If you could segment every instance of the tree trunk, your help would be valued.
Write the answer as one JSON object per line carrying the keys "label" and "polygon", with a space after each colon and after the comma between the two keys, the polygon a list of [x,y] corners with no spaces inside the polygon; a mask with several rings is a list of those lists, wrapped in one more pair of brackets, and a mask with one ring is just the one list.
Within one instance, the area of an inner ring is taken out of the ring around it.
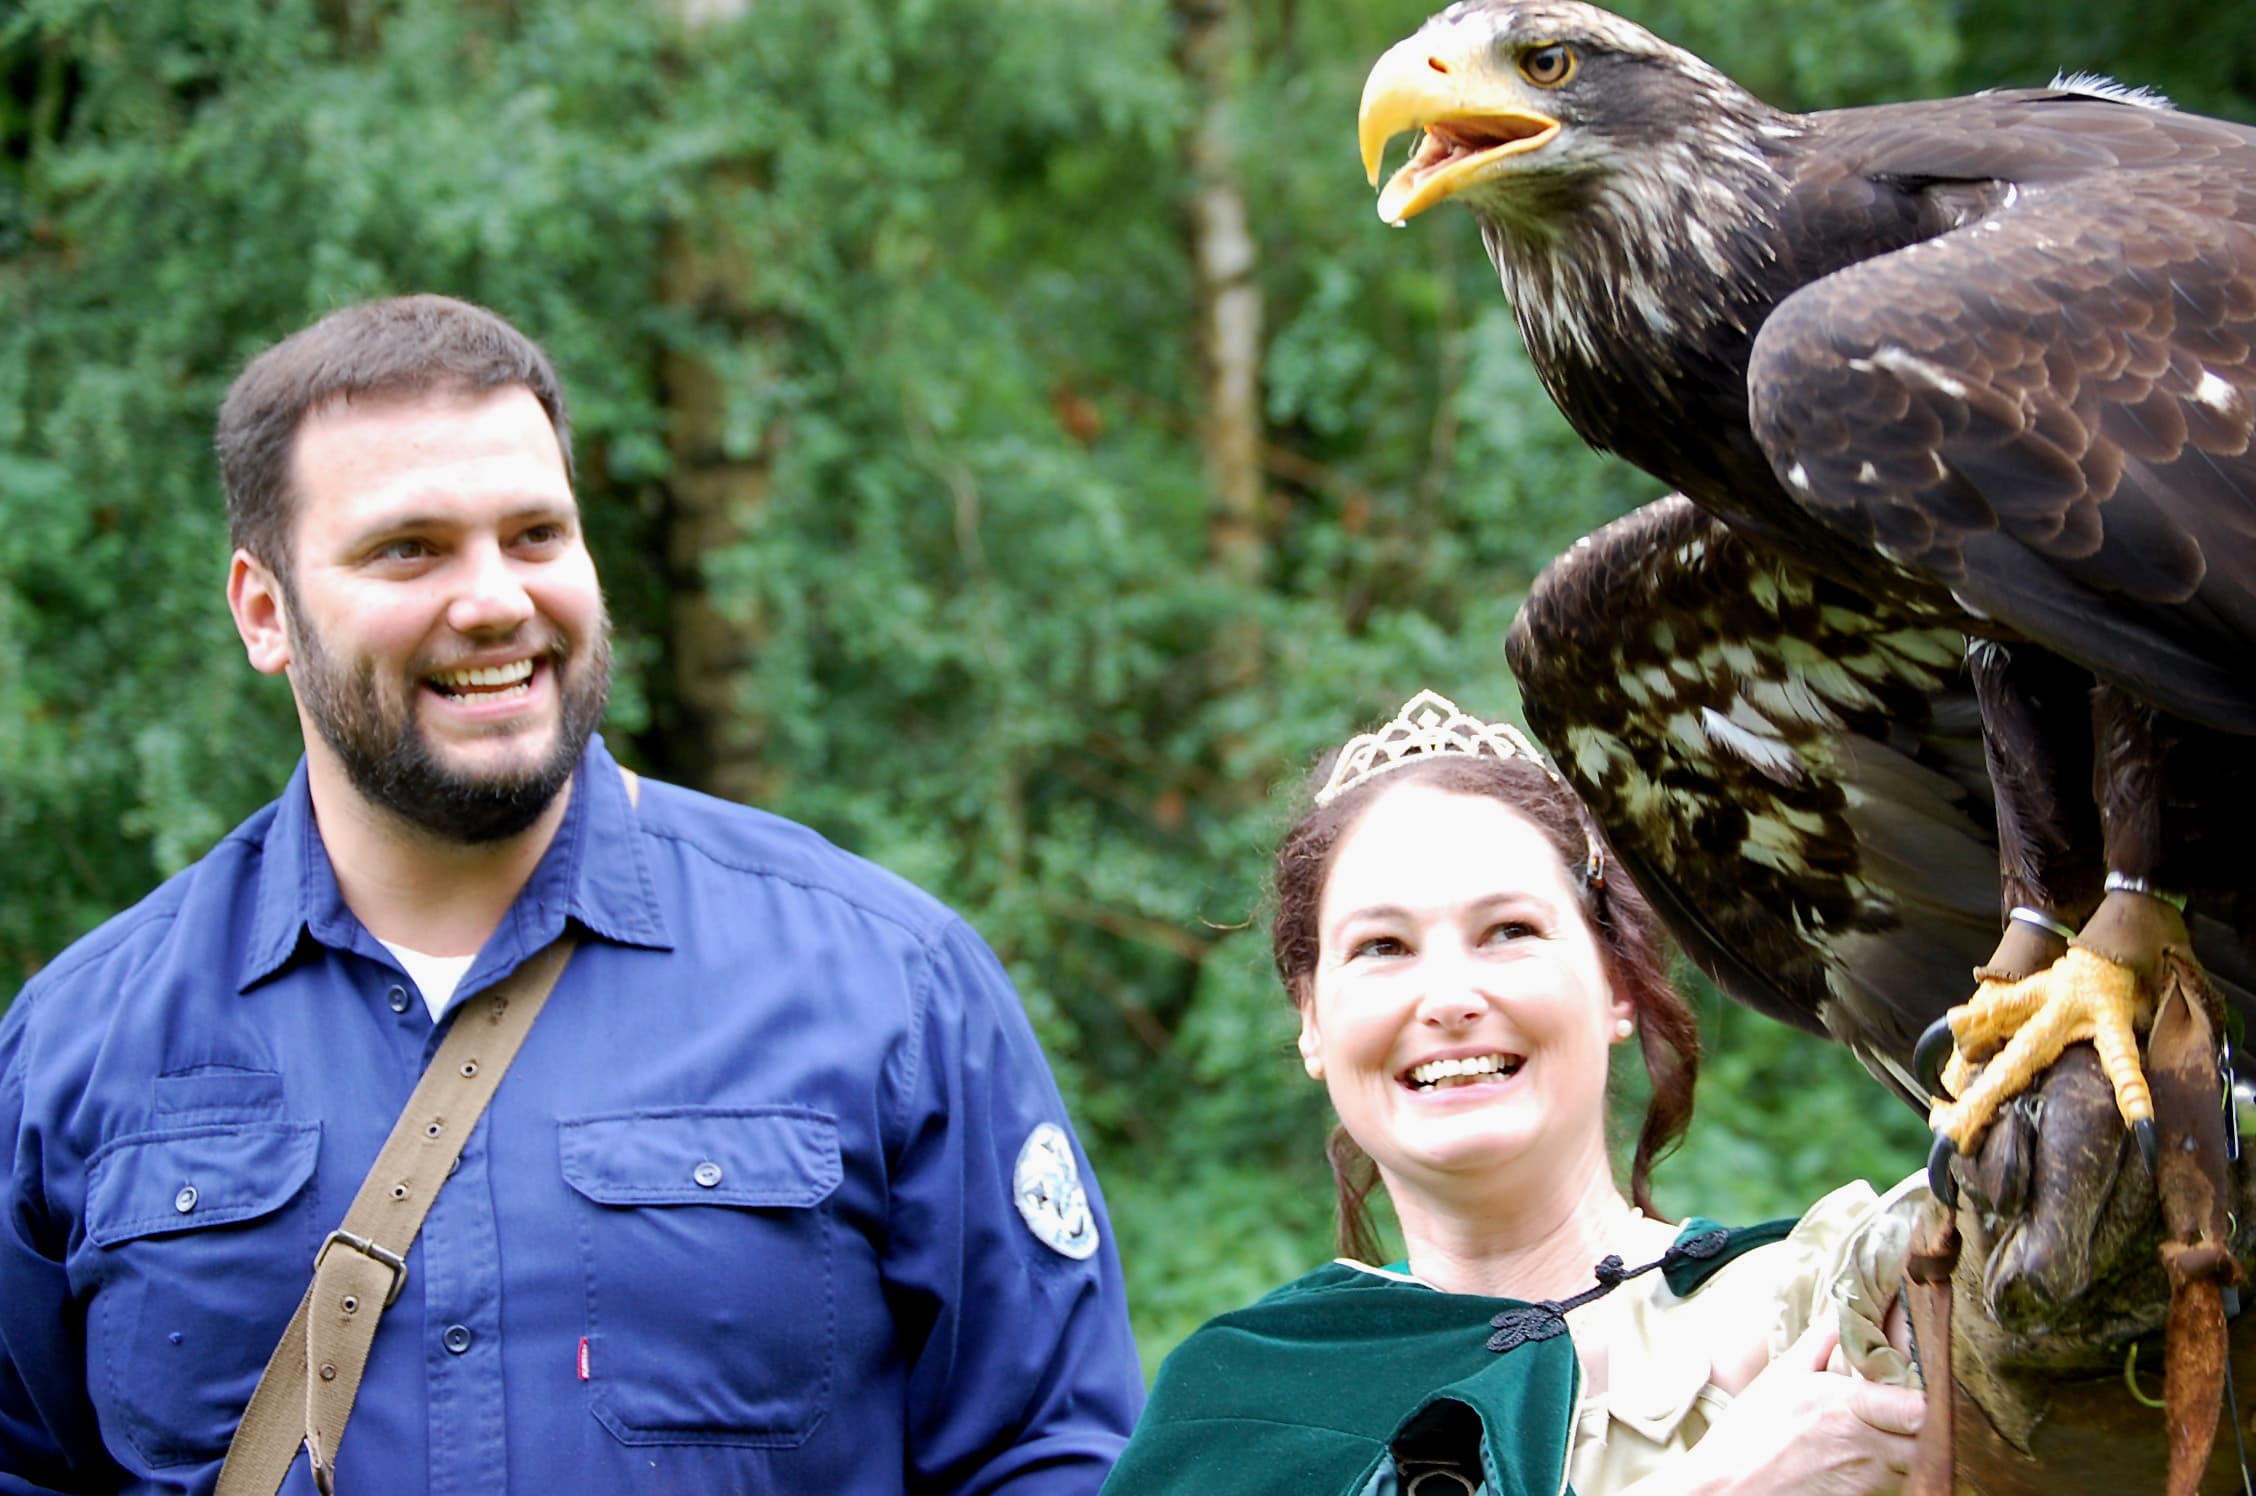
{"label": "tree trunk", "polygon": [[[746,539],[748,520],[765,499],[770,477],[767,452],[731,453],[726,442],[728,390],[720,372],[702,357],[673,348],[663,355],[659,378],[668,410],[667,441],[671,459],[664,518],[665,573],[668,579],[666,681],[653,689],[661,703],[662,767],[670,776],[726,799],[757,803],[768,789],[762,752],[767,730],[745,681],[765,634],[761,619],[713,594],[706,564]],[[739,336],[758,336],[747,294],[753,272],[722,211],[670,227],[657,271],[662,303],[689,310],[702,323],[736,329]],[[688,46],[707,28],[737,23],[750,12],[749,0],[668,0]],[[722,201],[756,183],[756,168],[740,163],[715,167],[704,198]]]}
{"label": "tree trunk", "polygon": [[[1173,0],[1180,31],[1177,61],[1200,104],[1186,147],[1192,193],[1189,204],[1191,248],[1196,272],[1201,363],[1201,454],[1214,505],[1208,528],[1208,561],[1229,583],[1255,585],[1266,567],[1261,379],[1263,307],[1256,275],[1257,253],[1239,170],[1232,120],[1234,37],[1232,0]],[[1244,684],[1260,670],[1259,629],[1249,620],[1220,641],[1218,685]]]}

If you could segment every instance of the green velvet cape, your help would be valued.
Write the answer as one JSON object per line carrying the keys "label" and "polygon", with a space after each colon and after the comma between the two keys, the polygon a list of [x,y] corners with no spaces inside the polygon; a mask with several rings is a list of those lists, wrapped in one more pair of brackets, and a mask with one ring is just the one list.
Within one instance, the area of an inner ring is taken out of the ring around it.
{"label": "green velvet cape", "polygon": [[[1484,1473],[1482,1496],[1557,1496],[1565,1490],[1581,1371],[1569,1334],[1527,1339],[1502,1353],[1489,1349],[1491,1320],[1520,1301],[1442,1292],[1399,1277],[1333,1262],[1200,1329],[1167,1358],[1133,1438],[1104,1489],[1104,1496],[1149,1496],[1196,1492],[1211,1496],[1377,1496],[1397,1490],[1395,1456],[1433,1453]],[[1732,1232],[1696,1219],[1685,1224],[1664,1270],[1672,1291],[1687,1296],[1718,1268],[1750,1248],[1783,1238],[1791,1220]],[[1696,1257],[1682,1253],[1688,1242],[1703,1248]]]}

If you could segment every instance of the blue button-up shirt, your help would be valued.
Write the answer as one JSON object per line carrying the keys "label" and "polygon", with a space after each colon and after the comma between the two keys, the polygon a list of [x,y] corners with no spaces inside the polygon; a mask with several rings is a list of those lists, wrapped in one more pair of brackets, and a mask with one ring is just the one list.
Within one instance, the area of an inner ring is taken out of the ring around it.
{"label": "blue button-up shirt", "polygon": [[[652,782],[635,808],[599,740],[589,747],[557,838],[462,982],[464,996],[491,986],[573,924],[582,941],[409,1253],[405,1294],[384,1315],[337,1464],[345,1491],[486,1496],[502,1492],[1093,1493],[1136,1417],[1142,1386],[1103,1206],[1015,994],[986,946],[937,902],[795,824]],[[341,1217],[441,1036],[394,959],[345,906],[316,828],[302,764],[287,790],[198,863],[68,950],[26,986],[0,1024],[0,1493],[210,1491],[234,1425],[308,1280],[315,1247]],[[302,1454],[283,1490],[312,1491]]]}

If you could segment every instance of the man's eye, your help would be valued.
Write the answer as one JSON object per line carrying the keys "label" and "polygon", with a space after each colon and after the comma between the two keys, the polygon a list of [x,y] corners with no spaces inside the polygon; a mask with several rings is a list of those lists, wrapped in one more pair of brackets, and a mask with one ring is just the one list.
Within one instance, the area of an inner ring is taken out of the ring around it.
{"label": "man's eye", "polygon": [[382,559],[403,561],[420,559],[433,553],[428,543],[416,539],[399,539],[386,543],[375,553]]}
{"label": "man's eye", "polygon": [[544,524],[529,528],[520,535],[521,543],[536,547],[544,547],[560,543],[566,537],[562,525]]}

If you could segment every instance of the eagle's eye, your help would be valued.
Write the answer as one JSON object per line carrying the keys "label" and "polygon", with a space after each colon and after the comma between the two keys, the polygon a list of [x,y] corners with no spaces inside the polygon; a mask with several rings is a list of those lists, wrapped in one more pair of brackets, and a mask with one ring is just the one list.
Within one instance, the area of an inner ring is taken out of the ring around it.
{"label": "eagle's eye", "polygon": [[1575,72],[1576,58],[1572,49],[1562,43],[1550,43],[1525,51],[1519,61],[1520,72],[1532,83],[1540,87],[1553,88],[1563,85]]}

